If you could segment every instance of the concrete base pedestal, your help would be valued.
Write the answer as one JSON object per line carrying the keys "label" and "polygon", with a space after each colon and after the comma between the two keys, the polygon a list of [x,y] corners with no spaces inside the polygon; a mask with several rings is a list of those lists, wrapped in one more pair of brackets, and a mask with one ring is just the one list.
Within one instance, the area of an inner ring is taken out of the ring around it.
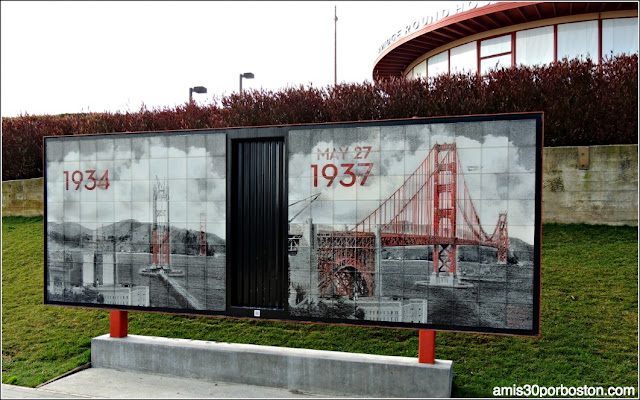
{"label": "concrete base pedestal", "polygon": [[450,397],[452,386],[452,361],[436,360],[435,364],[420,364],[416,358],[375,355],[243,344],[224,343],[132,335],[120,339],[104,335],[92,339],[91,350],[92,366],[214,381],[228,382],[348,396],[379,397]]}

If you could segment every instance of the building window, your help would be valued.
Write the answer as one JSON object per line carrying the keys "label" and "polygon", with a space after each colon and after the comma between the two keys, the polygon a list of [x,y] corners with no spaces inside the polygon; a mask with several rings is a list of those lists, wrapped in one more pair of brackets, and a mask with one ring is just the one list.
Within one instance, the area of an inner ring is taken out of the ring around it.
{"label": "building window", "polygon": [[507,68],[512,67],[512,34],[502,36],[480,41],[480,59],[480,73],[484,74],[493,69],[497,69],[502,67]]}
{"label": "building window", "polygon": [[444,51],[428,59],[428,68],[427,72],[429,77],[434,77],[443,74],[447,74],[449,71],[449,55],[448,51]]}
{"label": "building window", "polygon": [[464,72],[468,72],[477,73],[477,42],[472,42],[454,48],[450,50],[450,71],[452,74]]}
{"label": "building window", "polygon": [[627,17],[585,21],[545,26],[513,32],[508,34],[472,42],[443,51],[418,64],[411,70],[407,72],[406,78],[426,76],[431,77],[449,73],[454,74],[462,72],[479,72],[481,76],[493,69],[506,68],[520,64],[530,66],[550,64],[555,61],[578,58],[583,60],[588,57],[597,64],[600,56],[605,60],[621,54],[637,54],[639,46],[638,39],[638,17]]}
{"label": "building window", "polygon": [[427,61],[425,60],[420,63],[414,67],[413,72],[414,70],[414,75],[412,75],[416,78],[421,77],[426,77],[427,75]]}
{"label": "building window", "polygon": [[638,18],[620,18],[618,19],[606,19],[602,21],[602,57],[606,59],[617,55],[638,53]]}
{"label": "building window", "polygon": [[543,27],[516,32],[516,64],[522,64],[530,66],[546,64],[550,63],[554,61],[554,26]]}
{"label": "building window", "polygon": [[414,75],[414,69],[412,69],[406,74],[406,78],[408,79],[412,79]]}
{"label": "building window", "polygon": [[587,57],[596,62],[598,61],[598,21],[594,20],[574,23],[560,24],[557,28],[557,57],[559,61],[566,57],[569,59],[577,58],[586,59]]}
{"label": "building window", "polygon": [[484,40],[481,41],[481,47],[480,53],[481,58],[487,58],[485,57],[495,56],[511,52],[511,34]]}

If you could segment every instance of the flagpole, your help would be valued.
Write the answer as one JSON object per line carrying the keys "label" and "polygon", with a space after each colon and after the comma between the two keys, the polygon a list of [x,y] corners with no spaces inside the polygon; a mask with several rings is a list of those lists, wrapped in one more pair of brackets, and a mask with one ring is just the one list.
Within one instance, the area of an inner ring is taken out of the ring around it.
{"label": "flagpole", "polygon": [[337,86],[337,19],[338,21],[337,14],[337,6],[334,6],[334,86]]}

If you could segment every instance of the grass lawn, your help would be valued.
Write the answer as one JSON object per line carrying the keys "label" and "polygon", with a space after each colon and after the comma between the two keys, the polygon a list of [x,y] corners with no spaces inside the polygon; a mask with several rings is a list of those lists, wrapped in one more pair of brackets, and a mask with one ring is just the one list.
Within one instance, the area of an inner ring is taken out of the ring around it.
{"label": "grass lawn", "polygon": [[[638,252],[637,227],[546,224],[544,228],[543,242],[541,338],[534,338],[443,332],[437,334],[436,357],[454,361],[454,397],[492,397],[493,387],[532,384],[547,386],[634,386],[638,391]],[[32,387],[90,361],[90,342],[92,337],[107,333],[109,329],[109,311],[43,305],[43,218],[3,217],[2,225],[2,382]],[[401,356],[418,357],[418,330],[369,328],[243,320],[129,312],[129,330],[131,334],[342,351]]]}

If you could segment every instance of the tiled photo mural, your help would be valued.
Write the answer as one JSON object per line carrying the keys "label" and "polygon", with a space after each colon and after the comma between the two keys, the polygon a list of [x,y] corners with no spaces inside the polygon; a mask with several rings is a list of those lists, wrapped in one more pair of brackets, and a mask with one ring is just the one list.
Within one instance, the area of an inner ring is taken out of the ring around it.
{"label": "tiled photo mural", "polygon": [[237,316],[229,302],[230,261],[227,234],[231,228],[227,175],[231,157],[226,150],[239,130],[259,138],[263,128],[284,138],[286,146],[283,175],[286,186],[288,234],[287,243],[284,308],[262,318],[532,335],[539,333],[540,247],[542,116],[539,112],[523,114],[381,121],[226,130],[53,137],[45,139],[46,226],[45,303],[52,304]]}
{"label": "tiled photo mural", "polygon": [[539,159],[540,119],[528,114],[516,120],[456,119],[450,122],[422,120],[402,123],[330,126],[291,130],[289,134],[289,222],[290,314],[298,317],[348,320],[406,326],[426,325],[443,329],[505,332],[538,333],[539,271],[539,224],[536,194],[539,183],[536,175]]}
{"label": "tiled photo mural", "polygon": [[135,134],[47,138],[45,142],[46,222],[46,282],[45,301],[55,303],[76,303],[85,305],[142,307],[152,309],[225,310],[226,164],[226,135],[191,132],[187,134]]}

